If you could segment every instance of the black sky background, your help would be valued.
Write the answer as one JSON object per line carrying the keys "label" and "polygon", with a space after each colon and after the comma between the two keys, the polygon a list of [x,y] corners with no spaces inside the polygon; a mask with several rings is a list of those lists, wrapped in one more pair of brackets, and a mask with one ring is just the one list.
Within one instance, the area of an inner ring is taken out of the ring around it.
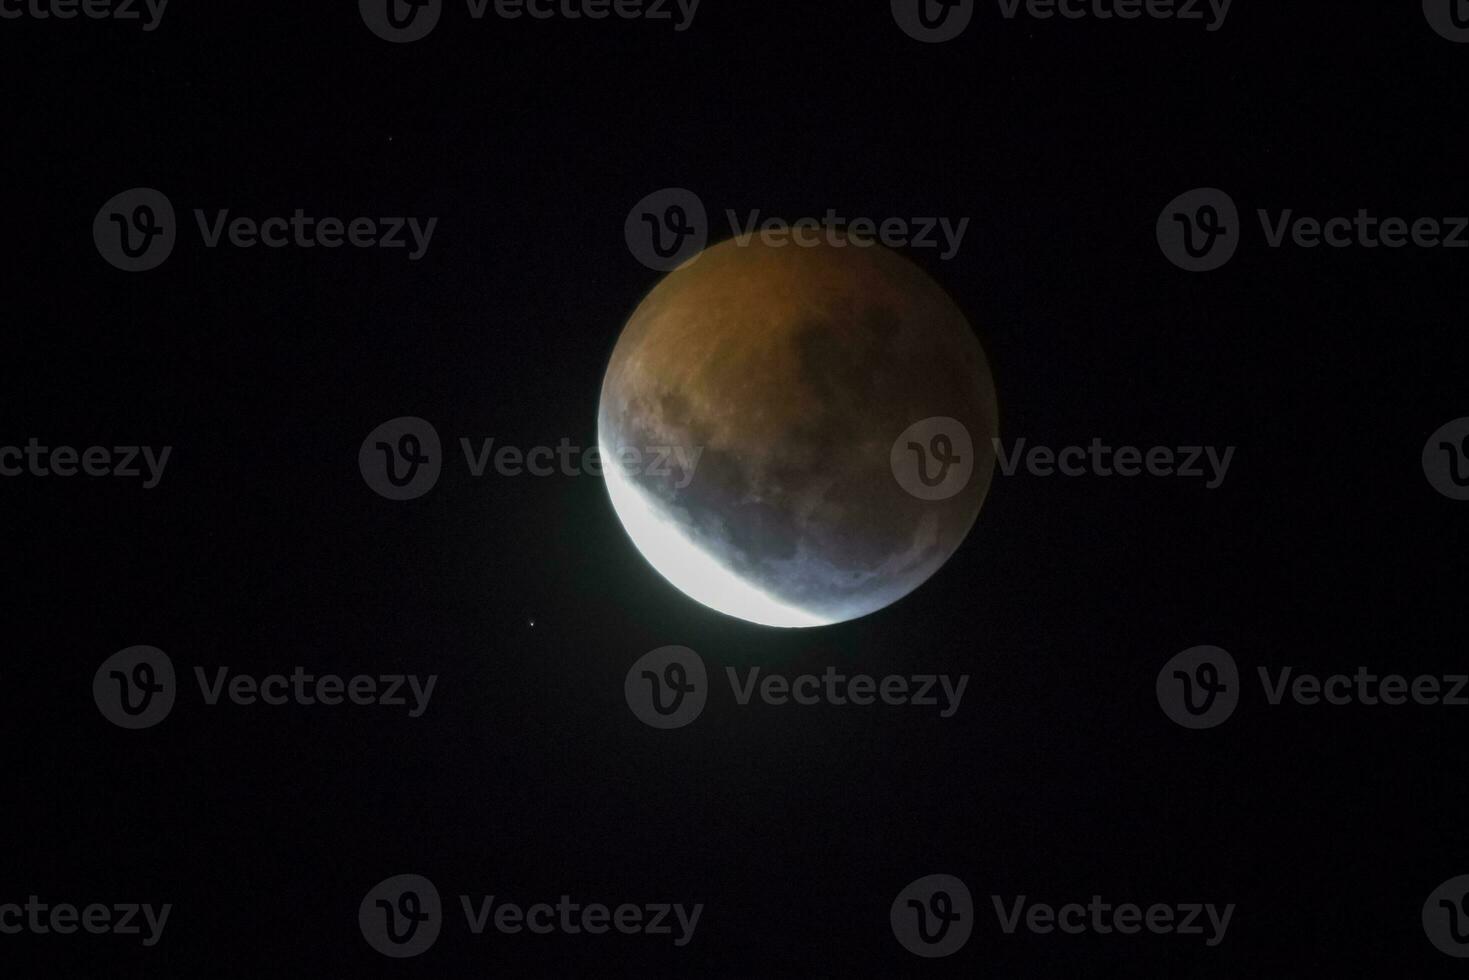
{"label": "black sky background", "polygon": [[[1416,4],[1284,5],[1237,0],[1222,31],[1173,22],[1006,22],[984,5],[960,40],[921,46],[898,31],[886,5],[703,3],[690,31],[644,22],[472,22],[453,4],[429,39],[391,46],[366,31],[352,3],[172,5],[157,33],[109,22],[0,22],[7,88],[5,354],[0,360],[0,444],[171,444],[175,452],[159,489],[101,480],[0,480],[0,539],[9,558],[5,630],[2,900],[174,902],[159,948],[114,937],[0,937],[0,970],[10,976],[919,976],[1439,976],[1456,967],[1425,941],[1417,911],[1438,882],[1469,870],[1459,708],[1266,708],[1256,686],[1224,727],[1186,733],[1158,710],[1152,680],[1179,649],[1217,643],[1241,663],[1324,671],[1463,672],[1463,510],[1428,487],[1417,460],[1428,433],[1465,412],[1464,254],[1448,250],[1265,249],[1253,209],[1414,217],[1469,213],[1463,110],[1469,51],[1430,32]],[[601,372],[623,321],[657,278],[627,252],[622,221],[636,200],[666,185],[696,190],[719,226],[724,214],[970,217],[959,256],[906,252],[949,290],[979,332],[996,372],[1005,442],[1238,446],[1221,489],[1186,480],[997,477],[970,540],[922,590],[870,618],[813,631],[769,631],[706,611],[661,580],[629,544],[596,478],[470,478],[456,455],[459,436],[518,444],[593,443]],[[897,708],[735,708],[718,696],[694,726],[666,734],[642,726],[622,702],[622,675],[648,649],[688,644],[711,664],[971,675],[958,715]],[[115,649],[155,644],[182,670],[439,673],[430,711],[206,707],[188,693],[158,729],[123,733],[90,700],[92,672]],[[683,950],[655,937],[469,936],[455,919],[460,892],[519,900],[704,902],[696,940]],[[202,249],[187,214],[194,206],[243,214],[437,215],[433,247],[415,264],[400,252]],[[991,893],[1037,900],[1238,903],[1225,943],[1209,950],[1198,937],[1003,936],[986,917]],[[414,961],[383,960],[357,933],[356,904],[374,882],[402,871],[429,876],[454,907],[437,946]],[[1224,270],[1189,276],[1158,252],[1153,221],[1174,195],[1207,184],[1230,191],[1253,232]],[[909,880],[938,871],[965,879],[982,910],[976,937],[950,960],[922,962],[893,942],[887,906]],[[134,185],[163,189],[181,214],[181,243],[161,269],[127,276],[99,259],[89,229],[101,202]],[[357,446],[376,424],[402,414],[430,419],[451,449],[438,487],[406,504],[376,497],[357,474]]]}

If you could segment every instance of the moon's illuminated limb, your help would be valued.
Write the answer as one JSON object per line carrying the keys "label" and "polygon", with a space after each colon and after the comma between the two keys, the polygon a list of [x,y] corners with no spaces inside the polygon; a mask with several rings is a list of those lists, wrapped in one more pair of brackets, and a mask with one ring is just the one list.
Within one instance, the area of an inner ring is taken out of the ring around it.
{"label": "moon's illuminated limb", "polygon": [[808,627],[826,625],[833,621],[779,601],[727,569],[690,540],[676,523],[668,519],[644,493],[629,480],[617,462],[618,457],[599,444],[601,456],[605,460],[604,475],[610,498],[625,529],[640,552],[659,573],[682,592],[704,605],[722,613],[759,624],[780,627]]}

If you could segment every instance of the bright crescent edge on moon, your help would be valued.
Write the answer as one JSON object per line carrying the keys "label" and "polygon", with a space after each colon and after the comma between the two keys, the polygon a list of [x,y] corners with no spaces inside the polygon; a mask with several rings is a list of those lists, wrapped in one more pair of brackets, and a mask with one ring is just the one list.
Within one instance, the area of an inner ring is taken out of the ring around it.
{"label": "bright crescent edge on moon", "polygon": [[644,493],[626,477],[615,453],[611,453],[599,438],[599,451],[606,464],[603,468],[605,481],[614,509],[637,549],[656,571],[683,593],[715,611],[762,625],[778,627],[809,627],[827,625],[834,622],[778,600],[725,567],[691,540],[676,523],[666,518]]}

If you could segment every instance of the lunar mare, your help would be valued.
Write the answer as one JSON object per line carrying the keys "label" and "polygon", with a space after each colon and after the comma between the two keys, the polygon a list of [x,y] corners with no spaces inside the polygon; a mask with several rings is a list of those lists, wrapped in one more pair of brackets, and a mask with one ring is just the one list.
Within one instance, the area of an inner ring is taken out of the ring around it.
{"label": "lunar mare", "polygon": [[[811,247],[769,245],[758,238],[716,244],[660,281],[630,316],[609,361],[599,404],[598,438],[613,508],[639,551],[664,578],[701,604],[751,622],[784,627],[817,626],[858,618],[889,605],[919,587],[953,554],[975,523],[993,474],[998,403],[988,362],[967,320],[946,293],[914,264],[879,245],[840,240]],[[893,442],[916,422],[937,417],[954,419],[966,430],[975,460],[968,484],[944,499],[926,500],[906,491],[893,474]],[[625,468],[610,462],[629,449],[667,464]]]}

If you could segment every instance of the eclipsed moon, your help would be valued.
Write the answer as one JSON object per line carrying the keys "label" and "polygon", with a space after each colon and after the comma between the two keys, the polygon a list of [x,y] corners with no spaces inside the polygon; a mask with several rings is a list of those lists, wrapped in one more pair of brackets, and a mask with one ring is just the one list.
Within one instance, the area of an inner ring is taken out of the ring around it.
{"label": "eclipsed moon", "polygon": [[[660,574],[688,596],[722,613],[770,626],[807,627],[841,622],[880,610],[918,588],[954,553],[974,525],[991,480],[998,427],[996,394],[988,361],[970,325],[951,298],[915,264],[876,244],[840,239],[808,248],[751,239],[715,244],[661,280],[631,315],[612,353],[600,396],[598,436],[611,503],[634,544]],[[899,462],[911,448],[914,467],[935,466],[924,451],[945,449],[965,475],[961,486],[936,494],[905,483]],[[956,441],[903,443],[905,435],[936,420],[957,428]]]}

